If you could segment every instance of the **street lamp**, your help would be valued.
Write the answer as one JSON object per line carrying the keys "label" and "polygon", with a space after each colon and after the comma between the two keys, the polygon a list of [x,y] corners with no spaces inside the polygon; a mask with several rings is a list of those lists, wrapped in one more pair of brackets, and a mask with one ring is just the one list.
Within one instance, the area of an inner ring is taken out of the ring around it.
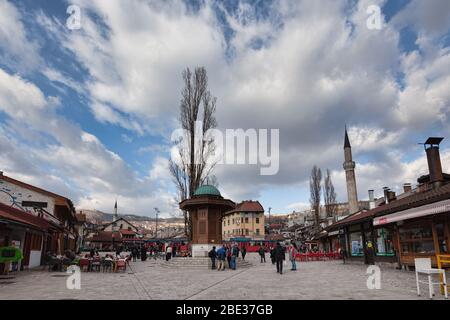
{"label": "street lamp", "polygon": [[160,212],[160,211],[156,206],[154,209],[156,213],[156,222],[155,220],[156,226],[155,230],[156,234],[155,237],[157,240],[158,230],[158,216]]}

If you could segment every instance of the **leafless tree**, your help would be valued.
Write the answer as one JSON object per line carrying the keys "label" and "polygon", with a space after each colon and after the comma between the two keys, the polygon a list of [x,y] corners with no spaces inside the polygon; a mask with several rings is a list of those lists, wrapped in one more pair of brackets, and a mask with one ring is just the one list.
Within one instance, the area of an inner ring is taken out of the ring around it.
{"label": "leafless tree", "polygon": [[315,229],[319,231],[320,215],[320,211],[321,195],[322,191],[321,184],[322,176],[321,169],[316,166],[314,166],[311,172],[310,181],[310,200],[311,208],[314,212],[315,224]]}
{"label": "leafless tree", "polygon": [[324,196],[325,208],[327,216],[328,217],[333,217],[336,213],[337,209],[336,198],[337,196],[331,178],[330,170],[328,169],[327,168],[326,176],[324,182]]}
{"label": "leafless tree", "polygon": [[[182,140],[174,142],[178,145],[178,160],[170,159],[170,171],[179,193],[179,200],[182,201],[193,196],[195,190],[207,180],[217,184],[217,179],[212,175],[212,171],[216,163],[211,160],[215,150],[215,146],[214,139],[207,135],[208,130],[215,128],[218,125],[215,117],[216,105],[216,98],[212,96],[208,88],[208,81],[206,69],[203,66],[195,69],[193,74],[188,67],[182,74],[184,84],[180,106],[180,115],[179,120],[182,128],[186,135]],[[184,211],[185,232],[189,239],[191,238],[192,224],[188,213]],[[184,138],[186,143],[182,144]]]}

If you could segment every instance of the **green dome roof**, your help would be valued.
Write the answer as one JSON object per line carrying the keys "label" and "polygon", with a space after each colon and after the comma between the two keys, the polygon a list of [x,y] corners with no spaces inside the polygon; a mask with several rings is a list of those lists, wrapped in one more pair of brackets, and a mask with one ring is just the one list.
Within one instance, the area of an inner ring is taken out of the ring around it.
{"label": "green dome roof", "polygon": [[209,185],[204,185],[202,186],[201,186],[195,191],[194,196],[211,195],[217,196],[221,196],[220,192],[219,191],[216,187]]}

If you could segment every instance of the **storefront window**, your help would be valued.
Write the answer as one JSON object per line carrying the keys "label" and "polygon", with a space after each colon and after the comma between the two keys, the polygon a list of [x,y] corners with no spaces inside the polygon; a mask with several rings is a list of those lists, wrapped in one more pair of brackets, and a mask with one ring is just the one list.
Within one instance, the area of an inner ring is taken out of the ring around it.
{"label": "storefront window", "polygon": [[393,244],[392,233],[390,229],[381,228],[376,230],[376,255],[379,256],[394,256],[394,251]]}
{"label": "storefront window", "polygon": [[449,253],[447,246],[445,234],[445,225],[441,223],[435,225],[438,238],[440,253],[443,254]]}
{"label": "storefront window", "polygon": [[363,247],[362,236],[361,232],[350,233],[351,256],[363,256]]}
{"label": "storefront window", "polygon": [[431,225],[423,225],[415,227],[405,227],[400,229],[400,239],[402,251],[405,254],[434,254],[435,251],[432,233]]}

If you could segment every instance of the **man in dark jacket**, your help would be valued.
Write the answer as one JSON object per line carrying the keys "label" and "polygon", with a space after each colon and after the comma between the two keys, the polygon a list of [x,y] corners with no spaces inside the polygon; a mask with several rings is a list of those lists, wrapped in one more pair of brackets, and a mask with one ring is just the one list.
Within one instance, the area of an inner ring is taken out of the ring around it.
{"label": "man in dark jacket", "polygon": [[132,259],[133,257],[133,262],[136,262],[138,254],[138,251],[136,247],[133,247],[131,251]]}
{"label": "man in dark jacket", "polygon": [[266,262],[265,257],[265,251],[262,245],[259,249],[258,252],[260,256],[260,260],[262,260],[259,262],[263,263],[263,261]]}
{"label": "man in dark jacket", "polygon": [[278,242],[274,250],[274,254],[276,262],[277,270],[278,273],[282,274],[283,261],[285,260],[285,249],[281,246],[282,245]]}
{"label": "man in dark jacket", "polygon": [[215,263],[217,256],[216,248],[214,245],[211,251],[209,251],[208,255],[211,260],[212,266],[212,270],[215,270],[216,266]]}

